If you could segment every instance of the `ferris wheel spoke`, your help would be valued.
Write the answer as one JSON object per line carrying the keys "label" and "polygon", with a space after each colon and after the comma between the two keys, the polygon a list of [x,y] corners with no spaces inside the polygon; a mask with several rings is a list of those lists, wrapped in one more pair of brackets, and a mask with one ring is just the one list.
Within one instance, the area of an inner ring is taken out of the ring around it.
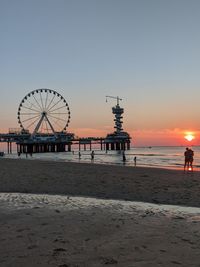
{"label": "ferris wheel spoke", "polygon": [[26,128],[30,128],[32,125],[38,121],[38,117],[37,119],[27,126]]}
{"label": "ferris wheel spoke", "polygon": [[38,113],[39,111],[32,108],[28,107],[22,105],[23,108],[34,111]]}
{"label": "ferris wheel spoke", "polygon": [[49,117],[62,121],[64,121],[66,124],[66,120],[60,118],[50,115],[49,116]]}
{"label": "ferris wheel spoke", "polygon": [[47,111],[48,110],[56,95],[54,94],[50,102],[47,107]]}
{"label": "ferris wheel spoke", "polygon": [[60,100],[56,102],[53,106],[48,109],[48,112],[54,107],[62,101],[62,99],[60,99]]}
{"label": "ferris wheel spoke", "polygon": [[40,92],[40,97],[42,108],[42,110],[44,110],[44,106],[42,98],[41,91]]}
{"label": "ferris wheel spoke", "polygon": [[70,114],[67,112],[62,113],[60,112],[61,113],[56,113],[48,112],[51,114],[52,113],[54,116],[55,114],[57,115]]}
{"label": "ferris wheel spoke", "polygon": [[31,103],[27,98],[27,103],[28,101],[31,106],[29,107],[33,107],[32,106],[36,109],[38,110],[38,106],[37,106],[33,103]]}
{"label": "ferris wheel spoke", "polygon": [[51,113],[60,109],[65,108],[66,108],[66,105],[65,105],[61,107],[60,107],[50,111],[50,110],[47,112]]}
{"label": "ferris wheel spoke", "polygon": [[49,97],[49,91],[47,91],[45,102],[45,110],[47,106],[48,95]]}
{"label": "ferris wheel spoke", "polygon": [[40,117],[40,115],[36,115],[38,116],[35,116],[31,118],[26,119],[20,122],[22,122],[23,123],[34,119]]}
{"label": "ferris wheel spoke", "polygon": [[40,109],[41,112],[42,110],[42,108],[39,103],[35,96],[33,94],[33,97],[35,101]]}
{"label": "ferris wheel spoke", "polygon": [[[36,112],[34,113],[20,113],[20,115],[36,115],[37,113]],[[41,113],[39,112],[38,112],[39,115]]]}
{"label": "ferris wheel spoke", "polygon": [[63,128],[63,126],[58,123],[54,118],[51,118],[52,121],[60,127],[58,128]]}

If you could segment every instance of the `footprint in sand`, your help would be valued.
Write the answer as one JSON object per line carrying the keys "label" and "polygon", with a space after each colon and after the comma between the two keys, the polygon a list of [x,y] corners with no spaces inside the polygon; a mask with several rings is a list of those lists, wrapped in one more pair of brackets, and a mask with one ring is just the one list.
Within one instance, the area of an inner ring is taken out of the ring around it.
{"label": "footprint in sand", "polygon": [[179,265],[181,265],[181,263],[176,261],[171,261],[171,263]]}
{"label": "footprint in sand", "polygon": [[42,223],[41,226],[45,226],[49,224],[47,223]]}
{"label": "footprint in sand", "polygon": [[35,245],[30,245],[32,246],[28,246],[27,249],[33,249],[39,247]]}
{"label": "footprint in sand", "polygon": [[61,252],[66,252],[66,249],[62,248],[57,248],[53,250],[53,254],[54,256],[59,254]]}
{"label": "footprint in sand", "polygon": [[112,258],[103,258],[102,260],[105,265],[116,264],[118,263],[118,261]]}
{"label": "footprint in sand", "polygon": [[55,212],[60,213],[60,210],[57,210],[56,208]]}

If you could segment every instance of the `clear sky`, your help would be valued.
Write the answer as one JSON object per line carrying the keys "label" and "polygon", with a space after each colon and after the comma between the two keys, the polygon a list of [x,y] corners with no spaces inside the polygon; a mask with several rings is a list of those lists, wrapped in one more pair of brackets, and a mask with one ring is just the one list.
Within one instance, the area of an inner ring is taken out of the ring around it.
{"label": "clear sky", "polygon": [[104,136],[109,132],[113,132],[113,116],[110,108],[116,103],[111,98],[106,104],[105,95],[119,96],[124,99],[121,103],[125,110],[124,119],[124,129],[130,133],[135,145],[184,145],[188,142],[183,138],[186,131],[194,132],[195,138],[192,144],[199,144],[199,136],[200,122],[199,118],[200,108],[200,4],[200,0],[0,0],[0,128],[3,133],[10,127],[18,127],[17,120],[17,111],[20,101],[28,92],[38,88],[49,88],[54,89],[64,96],[70,106],[72,117],[68,130],[80,136]]}

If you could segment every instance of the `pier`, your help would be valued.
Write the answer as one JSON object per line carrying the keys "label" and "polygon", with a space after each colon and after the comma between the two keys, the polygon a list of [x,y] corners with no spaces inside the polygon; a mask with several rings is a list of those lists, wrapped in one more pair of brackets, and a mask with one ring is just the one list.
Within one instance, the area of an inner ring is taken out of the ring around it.
{"label": "pier", "polygon": [[0,133],[0,142],[7,143],[7,153],[12,155],[13,149],[12,145],[14,142],[17,146],[17,153],[19,154],[23,153],[30,154],[37,153],[60,152],[72,151],[74,146],[78,146],[79,151],[84,150],[93,150],[97,148],[101,150],[130,150],[130,142],[131,138],[128,133],[123,131],[122,126],[123,123],[122,118],[122,114],[124,113],[124,109],[120,107],[119,103],[122,99],[118,97],[106,96],[106,103],[108,97],[117,100],[117,104],[112,109],[114,116],[114,132],[108,134],[104,137],[76,137],[74,133],[70,133],[66,130],[69,124],[71,116],[70,110],[67,101],[58,93],[54,90],[48,89],[36,89],[25,96],[22,100],[18,108],[17,117],[20,128],[10,129],[8,133]]}
{"label": "pier", "polygon": [[62,138],[56,139],[52,136],[49,139],[49,135],[37,137],[37,139],[33,139],[29,136],[21,134],[16,134],[16,135],[7,133],[9,134],[0,134],[0,143],[7,143],[7,154],[13,154],[12,144],[17,144],[17,153],[26,153],[30,154],[35,153],[61,152],[74,151],[73,147],[78,147],[79,151],[93,150],[97,149],[104,150],[130,150],[130,142],[125,141],[121,139],[110,139],[107,137],[104,138],[102,137],[76,138],[70,135],[70,139],[68,134],[63,134]]}

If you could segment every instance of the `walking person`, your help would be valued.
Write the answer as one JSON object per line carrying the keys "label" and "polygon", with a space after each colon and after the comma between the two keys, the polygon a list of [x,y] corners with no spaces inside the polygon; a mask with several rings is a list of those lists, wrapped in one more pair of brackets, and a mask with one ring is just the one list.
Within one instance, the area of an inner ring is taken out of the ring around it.
{"label": "walking person", "polygon": [[92,151],[91,154],[91,161],[95,160],[94,159],[94,151]]}

